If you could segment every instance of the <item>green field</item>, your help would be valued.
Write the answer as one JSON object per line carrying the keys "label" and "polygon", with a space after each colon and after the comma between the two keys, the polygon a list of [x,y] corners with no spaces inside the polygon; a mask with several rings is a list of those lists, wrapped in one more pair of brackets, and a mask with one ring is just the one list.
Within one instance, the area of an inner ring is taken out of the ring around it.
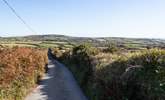
{"label": "green field", "polygon": [[95,47],[107,47],[107,45],[111,43],[115,43],[118,47],[129,49],[137,49],[152,48],[156,48],[154,47],[160,48],[164,48],[165,46],[165,40],[161,39],[156,39],[138,38],[126,38],[108,37],[100,37],[96,38],[84,37],[75,37],[60,35],[30,35],[32,36],[16,37],[4,37],[6,38],[0,37],[0,45],[11,46],[26,46],[47,48],[50,47],[72,48],[73,46],[78,45],[85,43],[88,43]]}

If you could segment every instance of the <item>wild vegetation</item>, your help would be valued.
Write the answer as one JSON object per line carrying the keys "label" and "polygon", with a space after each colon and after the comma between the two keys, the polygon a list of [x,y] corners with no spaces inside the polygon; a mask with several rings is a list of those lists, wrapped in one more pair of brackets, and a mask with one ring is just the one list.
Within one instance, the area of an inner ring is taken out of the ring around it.
{"label": "wild vegetation", "polygon": [[[132,52],[112,52],[109,49],[112,47],[105,49],[110,51],[110,52],[106,52],[106,53],[102,51],[88,45],[80,45],[78,46],[73,48],[73,50],[68,51],[64,53],[59,57],[59,55],[57,58],[67,65],[69,68],[73,73],[78,81],[78,82],[88,97],[92,100],[164,100],[165,98],[165,67],[164,69],[165,63],[165,50],[159,49],[154,49],[144,50]],[[114,47],[114,45],[112,49],[113,51]]]}
{"label": "wild vegetation", "polygon": [[[52,48],[56,59],[64,63],[72,72],[83,90],[90,100],[165,100],[165,77],[164,79],[165,71],[165,50],[163,50],[165,42],[164,40],[154,39],[141,39],[119,38],[87,38],[75,37],[52,35],[45,35],[41,36],[34,36],[18,37],[0,38],[0,100],[21,100],[28,92],[30,87],[33,87],[42,76],[45,70],[44,68],[47,61],[47,48]],[[87,42],[89,44],[80,44],[83,42]],[[158,49],[150,49],[156,47]]]}
{"label": "wild vegetation", "polygon": [[30,89],[35,86],[35,85],[42,76],[45,71],[45,66],[47,62],[47,52],[46,50],[30,48],[19,47],[9,48],[2,48],[1,46],[0,51],[0,100],[22,100],[22,98],[29,92],[29,88]]}

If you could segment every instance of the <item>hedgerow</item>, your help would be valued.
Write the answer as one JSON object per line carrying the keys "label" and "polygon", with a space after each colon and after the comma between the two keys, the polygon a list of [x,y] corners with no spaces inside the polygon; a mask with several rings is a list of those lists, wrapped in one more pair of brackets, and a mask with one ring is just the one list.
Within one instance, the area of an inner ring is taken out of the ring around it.
{"label": "hedgerow", "polygon": [[138,52],[130,54],[130,56],[126,57],[121,57],[108,65],[109,66],[105,66],[101,69],[98,69],[95,74],[96,76],[95,80],[96,84],[97,98],[98,98],[102,100],[164,100],[165,98],[165,89],[164,85],[165,79],[165,67],[164,69],[165,63],[165,50],[151,49],[153,50],[147,50],[142,52]]}
{"label": "hedgerow", "polygon": [[99,53],[99,50],[93,47],[92,47],[88,44],[81,44],[83,45],[79,45],[75,47],[71,50],[63,53],[62,56],[59,57],[59,54],[62,55],[60,54],[62,53],[57,53],[57,49],[54,49],[54,54],[56,57],[58,59],[64,63],[64,64],[68,65],[69,69],[72,71],[76,78],[79,84],[87,94],[90,91],[86,90],[87,87],[90,82],[89,80],[91,79],[92,75],[93,68],[91,64],[91,59],[92,61],[91,55],[95,55]]}
{"label": "hedgerow", "polygon": [[[92,100],[165,100],[165,50],[155,49],[140,51],[138,52],[128,53],[125,55],[119,55],[116,58],[116,54],[110,54],[111,58],[115,58],[116,59],[103,58],[107,60],[109,60],[109,64],[103,65],[105,64],[99,63],[99,59],[95,58],[95,53],[89,53],[96,49],[83,45],[79,45],[81,46],[74,47],[72,51],[64,53],[60,60],[66,64],[73,73],[78,81],[78,82],[88,97]],[[95,62],[95,64],[92,63]],[[114,55],[115,57],[112,56]]]}
{"label": "hedgerow", "polygon": [[46,69],[44,69],[47,62],[47,54],[46,50],[42,50],[31,48],[22,48],[17,47],[13,48],[2,48],[0,51],[0,100],[22,100],[25,95],[29,92],[29,89],[35,85],[39,79],[43,74],[45,70]]}

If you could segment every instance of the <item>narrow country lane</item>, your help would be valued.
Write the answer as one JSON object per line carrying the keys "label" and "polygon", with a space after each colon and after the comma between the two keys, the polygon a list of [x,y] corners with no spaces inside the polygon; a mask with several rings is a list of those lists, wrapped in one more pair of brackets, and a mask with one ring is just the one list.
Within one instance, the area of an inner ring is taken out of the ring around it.
{"label": "narrow country lane", "polygon": [[48,72],[43,78],[43,79],[38,87],[24,99],[27,100],[87,100],[87,99],[76,82],[76,81],[73,76],[71,72],[62,64],[57,61],[50,56],[52,55],[48,53],[49,58],[49,62],[48,67],[49,68]]}

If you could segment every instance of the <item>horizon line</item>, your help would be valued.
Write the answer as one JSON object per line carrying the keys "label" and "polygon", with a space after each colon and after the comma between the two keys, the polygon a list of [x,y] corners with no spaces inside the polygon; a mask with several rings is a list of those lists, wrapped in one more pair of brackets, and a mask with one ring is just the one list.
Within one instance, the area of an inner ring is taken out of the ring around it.
{"label": "horizon line", "polygon": [[165,38],[160,38],[146,37],[140,37],[126,36],[81,36],[71,35],[59,34],[53,33],[55,34],[50,33],[52,34],[47,33],[49,34],[36,34],[22,35],[15,35],[11,36],[13,35],[5,36],[1,35],[3,36],[0,35],[0,38],[5,38],[18,37],[22,37],[33,36],[37,36],[50,35],[60,35],[58,36],[62,35],[60,36],[65,36],[79,38],[126,38],[139,39],[161,39],[165,40]]}

